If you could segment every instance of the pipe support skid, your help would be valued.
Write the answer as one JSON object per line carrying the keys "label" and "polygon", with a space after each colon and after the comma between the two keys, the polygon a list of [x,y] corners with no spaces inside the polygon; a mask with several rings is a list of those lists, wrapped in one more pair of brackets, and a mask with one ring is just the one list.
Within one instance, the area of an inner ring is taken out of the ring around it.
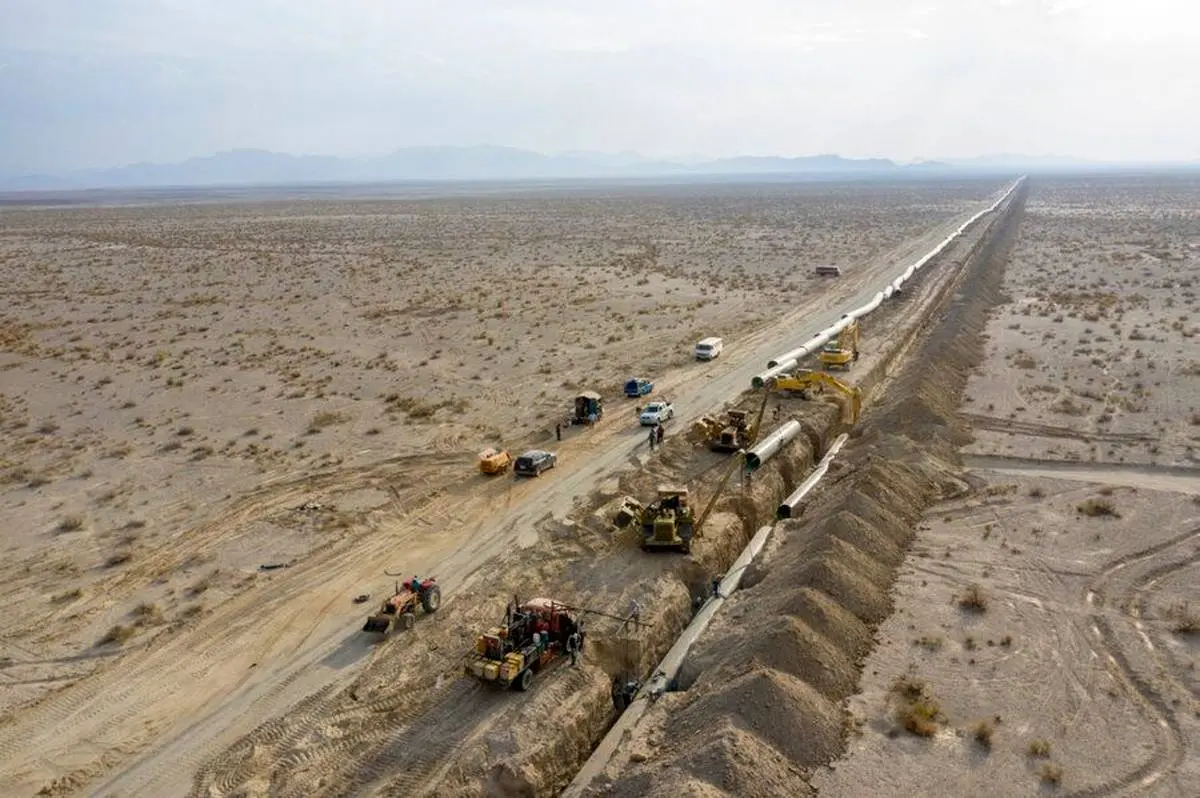
{"label": "pipe support skid", "polygon": [[817,333],[805,344],[768,361],[768,369],[752,378],[751,387],[756,390],[770,385],[773,378],[792,371],[798,366],[801,360],[817,351],[829,341],[834,339],[849,323],[874,311],[886,299],[901,294],[903,284],[912,278],[916,272],[944,250],[980,219],[998,209],[1021,184],[1026,178],[1022,176],[1012,183],[998,199],[987,208],[975,214],[944,239],[931,251],[909,266],[880,292],[876,293],[870,302],[843,315],[837,323]]}
{"label": "pipe support skid", "polygon": [[793,419],[788,421],[746,452],[745,457],[746,469],[753,470],[758,468],[781,450],[783,446],[795,438],[803,430],[799,421]]}
{"label": "pipe support skid", "polygon": [[781,503],[777,511],[777,519],[785,519],[794,517],[797,506],[825,475],[833,458],[848,440],[848,434],[842,433],[829,448],[827,454],[795,491]]}

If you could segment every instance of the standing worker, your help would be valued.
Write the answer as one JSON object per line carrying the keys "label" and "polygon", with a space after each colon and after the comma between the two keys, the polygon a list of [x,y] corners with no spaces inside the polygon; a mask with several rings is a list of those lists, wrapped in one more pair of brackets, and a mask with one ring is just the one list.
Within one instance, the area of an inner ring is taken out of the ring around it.
{"label": "standing worker", "polygon": [[566,647],[570,657],[572,667],[576,667],[580,651],[580,645],[581,641],[578,632],[574,632],[567,639]]}
{"label": "standing worker", "polygon": [[561,442],[562,438],[562,430],[561,423],[556,423],[555,431],[556,435],[556,439]]}
{"label": "standing worker", "polygon": [[662,445],[664,436],[664,429],[661,423],[660,423],[655,426],[656,432],[656,440],[659,447]]}
{"label": "standing worker", "polygon": [[650,428],[649,433],[648,440],[651,451],[654,451],[656,443],[657,437],[655,428]]}

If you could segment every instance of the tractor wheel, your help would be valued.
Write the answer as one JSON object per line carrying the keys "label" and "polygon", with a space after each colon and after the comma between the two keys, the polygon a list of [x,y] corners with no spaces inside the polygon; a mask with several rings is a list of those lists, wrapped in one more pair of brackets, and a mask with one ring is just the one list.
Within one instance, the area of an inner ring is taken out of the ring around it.
{"label": "tractor wheel", "polygon": [[440,608],[441,598],[440,586],[435,585],[428,589],[422,598],[422,606],[426,613],[434,613]]}
{"label": "tractor wheel", "polygon": [[410,611],[404,613],[399,616],[399,625],[404,630],[409,630],[413,628],[417,617]]}
{"label": "tractor wheel", "polygon": [[515,683],[517,690],[523,692],[528,690],[532,684],[534,675],[532,668],[528,668],[520,674]]}

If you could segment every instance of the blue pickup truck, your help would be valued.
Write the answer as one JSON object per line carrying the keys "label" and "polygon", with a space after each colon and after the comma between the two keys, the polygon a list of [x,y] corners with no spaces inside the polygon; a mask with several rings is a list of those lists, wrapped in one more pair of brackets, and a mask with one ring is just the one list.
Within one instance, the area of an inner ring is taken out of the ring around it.
{"label": "blue pickup truck", "polygon": [[631,378],[626,383],[624,389],[625,395],[630,398],[638,398],[649,394],[652,392],[654,385],[652,381],[642,378]]}

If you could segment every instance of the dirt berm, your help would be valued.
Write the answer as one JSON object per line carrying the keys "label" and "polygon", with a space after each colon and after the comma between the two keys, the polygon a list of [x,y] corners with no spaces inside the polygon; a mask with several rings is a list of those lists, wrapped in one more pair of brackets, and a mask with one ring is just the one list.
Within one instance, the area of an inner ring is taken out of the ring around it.
{"label": "dirt berm", "polygon": [[[698,508],[705,505],[732,461],[671,430],[662,451],[635,455],[634,467],[579,499],[567,522],[548,519],[539,525],[533,548],[513,548],[490,565],[486,575],[413,630],[382,644],[349,689],[315,696],[287,714],[262,726],[198,770],[192,795],[308,795],[393,794],[459,796],[550,796],[568,783],[615,719],[609,692],[613,677],[646,677],[692,617],[693,597],[705,593],[712,578],[724,573],[756,529],[773,521],[777,505],[799,482],[838,426],[839,411],[830,403],[772,396],[763,425],[769,430],[794,417],[808,430],[740,486],[735,476],[689,556],[644,554],[631,530],[615,534],[611,519],[623,494],[647,500],[661,483],[689,486]],[[829,739],[826,752],[836,751],[841,718],[825,696],[853,690],[856,658],[868,645],[866,627],[888,612],[886,597],[874,593],[889,578],[891,565],[851,548],[852,543],[874,551],[865,527],[857,538],[810,542],[814,556],[829,548],[806,578],[815,591],[796,593],[785,607],[757,611],[797,616],[809,628],[779,623],[770,630],[776,643],[753,643],[763,669],[728,678],[728,690],[713,698],[725,713],[700,707],[678,718],[693,729],[682,736],[701,735],[709,717],[734,717],[741,702],[770,701],[774,725],[792,718],[813,725],[785,740],[742,723],[738,736],[721,738],[714,747],[688,746],[697,763],[722,761],[723,751],[758,759],[760,751],[800,759],[799,740]],[[549,596],[585,608],[623,617],[634,599],[642,606],[640,631],[601,615],[585,614],[590,634],[581,665],[539,674],[530,693],[498,693],[462,676],[462,655],[473,647],[475,635],[496,623],[513,594]],[[958,241],[906,288],[904,298],[881,307],[864,333],[864,354],[851,379],[868,389],[888,376],[898,355],[927,324],[913,309],[937,306],[954,286],[946,277],[979,250],[987,225]],[[906,483],[872,494],[888,515],[866,500],[845,506],[869,525],[907,522]],[[793,658],[828,664],[828,676],[805,686],[784,673]],[[702,694],[707,679],[688,673],[696,688],[663,700],[670,703]],[[888,479],[918,481],[899,466],[880,466]],[[798,608],[828,608],[828,627]],[[755,592],[779,593],[769,572]],[[740,396],[741,406],[758,409],[762,394]],[[896,558],[906,539],[897,536],[889,549]],[[853,586],[862,600],[851,603],[845,583]],[[842,650],[847,639],[858,640],[848,657]],[[865,437],[887,441],[868,425]]]}
{"label": "dirt berm", "polygon": [[1021,188],[993,234],[976,252],[953,286],[954,293],[896,374],[878,386],[880,398],[856,431],[840,462],[809,502],[801,518],[781,522],[759,564],[697,644],[679,676],[679,691],[662,696],[619,750],[602,777],[593,782],[587,794],[639,798],[647,796],[799,796],[815,794],[807,782],[812,769],[833,760],[843,749],[846,721],[841,702],[853,692],[876,625],[891,612],[890,586],[923,510],[933,501],[969,489],[958,475],[956,448],[970,436],[954,417],[969,374],[982,357],[982,333],[990,308],[999,300],[1003,268],[1023,215],[1025,188]]}

